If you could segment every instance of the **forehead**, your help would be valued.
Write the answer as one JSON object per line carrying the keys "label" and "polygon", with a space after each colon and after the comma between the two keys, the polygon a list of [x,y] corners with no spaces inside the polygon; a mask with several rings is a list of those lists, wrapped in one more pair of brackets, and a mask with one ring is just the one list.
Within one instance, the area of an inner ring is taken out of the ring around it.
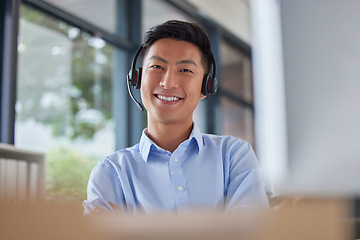
{"label": "forehead", "polygon": [[149,49],[144,57],[144,60],[148,60],[154,56],[158,56],[169,61],[174,60],[178,61],[187,60],[191,60],[195,62],[200,64],[202,59],[202,55],[200,49],[196,45],[189,42],[176,40],[172,39],[161,39],[154,42]]}

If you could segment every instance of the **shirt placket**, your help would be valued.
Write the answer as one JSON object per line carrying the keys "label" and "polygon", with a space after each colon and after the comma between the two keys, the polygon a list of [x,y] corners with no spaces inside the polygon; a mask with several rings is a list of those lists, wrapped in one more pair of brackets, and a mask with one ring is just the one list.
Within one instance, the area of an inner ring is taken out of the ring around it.
{"label": "shirt placket", "polygon": [[170,159],[169,165],[170,173],[174,195],[175,202],[177,210],[179,210],[185,208],[189,206],[189,197],[185,179],[183,171],[181,166],[182,162],[182,159],[177,156],[171,156]]}

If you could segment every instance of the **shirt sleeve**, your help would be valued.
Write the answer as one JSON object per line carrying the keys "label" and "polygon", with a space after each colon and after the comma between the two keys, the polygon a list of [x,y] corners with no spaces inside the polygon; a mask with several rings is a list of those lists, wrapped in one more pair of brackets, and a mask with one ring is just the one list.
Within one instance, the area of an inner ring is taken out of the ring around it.
{"label": "shirt sleeve", "polygon": [[108,202],[111,202],[115,204],[119,207],[121,211],[125,211],[124,198],[118,171],[105,159],[97,164],[92,171],[89,178],[87,190],[87,200],[83,201],[83,205],[85,209],[84,215],[88,214],[95,208],[101,208],[110,212],[114,212],[114,211]]}
{"label": "shirt sleeve", "polygon": [[260,168],[258,164],[256,156],[250,144],[245,141],[240,141],[230,150],[229,157],[230,164],[229,171],[229,182],[227,188],[225,207],[227,212],[237,211],[247,209],[265,209],[269,207],[268,199],[266,193],[265,186],[262,180]]}

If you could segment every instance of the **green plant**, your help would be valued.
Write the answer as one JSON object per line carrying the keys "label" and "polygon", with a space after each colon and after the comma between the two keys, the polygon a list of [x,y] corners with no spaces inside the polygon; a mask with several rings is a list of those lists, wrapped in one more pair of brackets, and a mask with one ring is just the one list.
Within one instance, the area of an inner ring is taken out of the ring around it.
{"label": "green plant", "polygon": [[46,181],[47,195],[47,201],[65,202],[72,201],[81,201],[86,199],[86,192],[87,182],[91,171],[95,163],[90,157],[75,151],[69,147],[62,146],[48,151],[46,157],[46,165],[47,177]]}

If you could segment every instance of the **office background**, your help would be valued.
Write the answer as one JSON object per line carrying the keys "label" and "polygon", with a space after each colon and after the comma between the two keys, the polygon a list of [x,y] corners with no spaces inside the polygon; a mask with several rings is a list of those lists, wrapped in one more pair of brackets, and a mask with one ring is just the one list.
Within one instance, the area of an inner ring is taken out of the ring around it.
{"label": "office background", "polygon": [[153,26],[170,19],[185,20],[195,22],[202,26],[210,36],[212,47],[217,63],[217,75],[220,85],[218,93],[201,101],[194,115],[194,120],[204,132],[210,133],[234,135],[248,140],[256,150],[256,142],[254,130],[254,107],[251,54],[250,7],[249,0],[226,0],[226,5],[223,1],[175,0],[24,0],[6,0],[1,2],[1,81],[0,130],[1,142],[12,144],[20,148],[44,153],[46,157],[46,195],[48,200],[81,199],[85,198],[87,179],[92,168],[100,159],[116,150],[136,144],[146,123],[146,113],[139,111],[129,97],[126,88],[126,76],[129,70],[132,57],[142,39],[144,32]]}

